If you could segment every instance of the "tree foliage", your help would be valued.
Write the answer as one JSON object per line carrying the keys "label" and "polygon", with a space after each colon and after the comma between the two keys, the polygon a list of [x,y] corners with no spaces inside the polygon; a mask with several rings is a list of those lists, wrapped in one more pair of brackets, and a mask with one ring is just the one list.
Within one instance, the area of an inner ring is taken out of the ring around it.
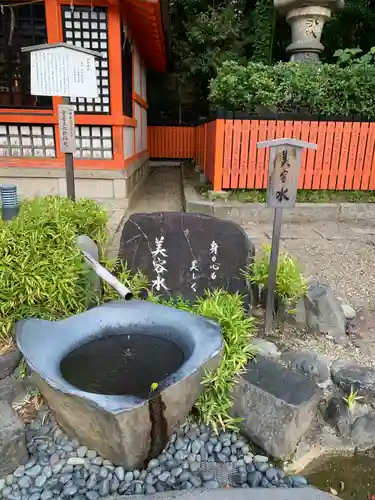
{"label": "tree foliage", "polygon": [[256,0],[255,6],[251,11],[251,15],[246,16],[245,25],[249,25],[249,33],[250,31],[249,43],[247,47],[253,61],[271,64],[273,57],[273,50],[276,25],[276,12],[273,6],[273,0]]}
{"label": "tree foliage", "polygon": [[323,58],[327,61],[332,61],[334,52],[338,49],[354,48],[359,47],[365,52],[375,45],[375,4],[370,0],[345,0],[345,6],[343,10],[335,15],[331,21],[324,27],[322,41],[325,47]]}
{"label": "tree foliage", "polygon": [[[234,62],[244,66],[248,61],[265,63],[269,65],[281,60],[287,61],[286,47],[290,42],[290,29],[283,16],[276,13],[273,7],[273,0],[169,0],[170,16],[171,54],[173,77],[167,76],[162,83],[150,78],[150,101],[159,103],[160,114],[173,115],[167,107],[174,107],[174,115],[192,117],[195,111],[197,116],[207,115],[209,87],[211,80],[215,78],[220,67],[226,62]],[[359,47],[366,53],[375,45],[375,4],[370,0],[346,0],[345,8],[341,12],[334,14],[332,19],[324,26],[322,42],[326,48],[321,56],[323,62],[336,63],[335,53],[339,49],[355,49]],[[171,99],[171,91],[163,98],[162,86],[174,89],[175,99]],[[171,101],[179,104],[172,105]]]}
{"label": "tree foliage", "polygon": [[237,1],[229,2],[221,0],[212,1],[204,0],[170,0],[170,26],[173,70],[177,73],[180,85],[184,87],[193,85],[198,87],[198,93],[206,101],[210,80],[216,76],[217,70],[225,60],[245,61],[245,47],[243,5]]}

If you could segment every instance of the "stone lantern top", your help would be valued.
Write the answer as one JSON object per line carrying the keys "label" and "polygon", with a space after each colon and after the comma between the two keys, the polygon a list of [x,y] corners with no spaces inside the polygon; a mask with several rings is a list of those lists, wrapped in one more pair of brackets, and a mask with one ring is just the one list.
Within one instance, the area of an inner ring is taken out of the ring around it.
{"label": "stone lantern top", "polygon": [[280,12],[285,15],[287,21],[291,28],[291,34],[292,42],[286,49],[291,61],[300,61],[319,62],[319,54],[323,51],[324,47],[320,41],[324,24],[330,19],[332,11],[340,9],[344,7],[344,0],[273,0],[274,6]]}
{"label": "stone lantern top", "polygon": [[325,7],[331,10],[338,10],[344,8],[344,0],[273,0],[274,6],[277,10],[284,13],[297,8],[313,6]]}

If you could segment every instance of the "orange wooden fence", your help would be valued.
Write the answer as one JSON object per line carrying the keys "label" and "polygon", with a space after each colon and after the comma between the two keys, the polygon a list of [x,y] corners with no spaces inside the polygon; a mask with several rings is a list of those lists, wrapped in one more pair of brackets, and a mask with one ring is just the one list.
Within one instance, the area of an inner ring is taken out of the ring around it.
{"label": "orange wooden fence", "polygon": [[184,159],[195,158],[196,152],[196,127],[192,126],[152,126],[148,128],[148,147],[150,152],[150,156],[154,158],[179,159]]}
{"label": "orange wooden fence", "polygon": [[257,149],[256,142],[265,140],[284,137],[304,140],[318,144],[317,151],[310,150],[303,153],[303,161],[299,181],[299,188],[308,189],[361,190],[375,190],[375,123],[368,122],[268,120],[244,119],[218,119],[195,127],[149,127],[149,144],[151,157],[162,158],[192,158],[203,167],[206,175],[213,185],[215,191],[228,188],[263,189],[267,187],[267,175],[269,152],[263,149]]}

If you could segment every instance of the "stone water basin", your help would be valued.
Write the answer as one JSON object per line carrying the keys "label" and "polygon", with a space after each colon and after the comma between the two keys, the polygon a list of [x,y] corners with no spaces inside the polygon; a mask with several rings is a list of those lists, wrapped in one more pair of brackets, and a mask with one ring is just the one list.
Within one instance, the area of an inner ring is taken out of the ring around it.
{"label": "stone water basin", "polygon": [[27,319],[16,324],[16,336],[18,345],[32,372],[34,381],[65,431],[112,462],[129,470],[143,466],[146,461],[158,455],[165,446],[176,427],[183,422],[203,389],[201,382],[206,370],[215,370],[221,361],[223,343],[219,325],[210,320],[168,307],[145,301],[114,301],[61,321],[53,322],[35,319]]}

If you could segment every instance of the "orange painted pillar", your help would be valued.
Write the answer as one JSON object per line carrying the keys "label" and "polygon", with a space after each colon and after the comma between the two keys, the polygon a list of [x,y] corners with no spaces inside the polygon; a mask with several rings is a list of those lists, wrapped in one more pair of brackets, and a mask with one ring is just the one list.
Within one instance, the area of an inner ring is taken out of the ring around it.
{"label": "orange painted pillar", "polygon": [[118,3],[108,4],[108,47],[109,59],[110,85],[110,93],[111,115],[113,122],[113,157],[117,164],[125,163],[124,155],[123,130],[122,122],[123,112],[122,72],[121,22],[121,15],[120,8]]}

